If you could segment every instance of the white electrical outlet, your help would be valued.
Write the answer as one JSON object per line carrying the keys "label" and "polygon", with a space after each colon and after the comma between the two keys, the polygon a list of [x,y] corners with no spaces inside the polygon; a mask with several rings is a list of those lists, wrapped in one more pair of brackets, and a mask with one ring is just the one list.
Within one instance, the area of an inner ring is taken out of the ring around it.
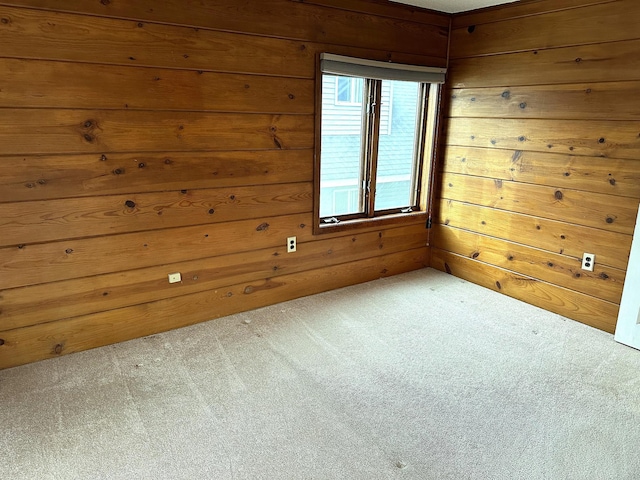
{"label": "white electrical outlet", "polygon": [[287,252],[289,253],[296,252],[297,248],[297,240],[295,236],[291,237],[287,237]]}
{"label": "white electrical outlet", "polygon": [[181,274],[179,273],[170,273],[172,274],[168,274],[168,279],[169,283],[176,283],[181,282]]}
{"label": "white electrical outlet", "polygon": [[595,260],[595,254],[587,253],[583,253],[582,265],[581,269],[593,272],[594,268]]}

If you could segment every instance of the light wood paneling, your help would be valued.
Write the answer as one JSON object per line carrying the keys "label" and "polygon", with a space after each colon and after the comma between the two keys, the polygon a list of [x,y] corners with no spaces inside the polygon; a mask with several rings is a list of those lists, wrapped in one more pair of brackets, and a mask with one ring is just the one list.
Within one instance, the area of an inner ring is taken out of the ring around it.
{"label": "light wood paneling", "polygon": [[144,29],[146,21],[198,27],[197,35],[209,29],[256,34],[261,36],[278,37],[315,42],[385,50],[391,45],[399,50],[420,55],[441,55],[446,51],[448,39],[448,27],[431,24],[435,22],[408,21],[369,13],[350,12],[346,10],[319,7],[295,1],[281,0],[242,2],[235,0],[216,0],[208,3],[195,0],[165,0],[161,3],[154,2],[152,9],[147,2],[88,2],[81,0],[22,0],[18,2],[2,2],[6,4],[25,5],[47,9],[134,20],[136,27],[141,19]]}
{"label": "light wood paneling", "polygon": [[109,344],[180,327],[312,294],[406,272],[424,267],[428,258],[426,249],[420,249],[383,256],[271,278],[242,283],[202,292],[84,316],[22,328],[0,332],[3,350],[0,356],[0,369]]}
{"label": "light wood paneling", "polygon": [[538,15],[550,12],[575,8],[580,8],[591,5],[596,5],[616,2],[620,0],[529,0],[524,2],[519,1],[484,9],[461,13],[454,16],[452,20],[452,27],[456,29],[478,24],[488,23],[534,15]]}
{"label": "light wood paneling", "polygon": [[448,133],[446,141],[450,145],[509,149],[529,151],[560,153],[627,159],[640,159],[640,121],[629,121],[623,122],[599,120],[579,120],[503,119],[497,120],[490,118],[450,118],[448,125]]}
{"label": "light wood paneling", "polygon": [[609,120],[640,120],[640,98],[636,95],[640,88],[640,81],[633,82],[622,82],[511,87],[505,88],[474,88],[453,90],[450,97],[451,106],[450,113],[451,117],[519,118],[569,119],[588,120],[594,119]]}
{"label": "light wood paneling", "polygon": [[237,220],[309,212],[312,208],[312,183],[305,183],[234,187],[139,194],[118,195],[83,198],[0,204],[0,230],[4,232],[0,241],[0,246],[40,243],[75,238],[89,237],[202,224],[210,225]]}
{"label": "light wood paneling", "polygon": [[464,279],[542,308],[574,319],[591,326],[612,333],[615,329],[615,321],[619,309],[619,305],[571,290],[518,273],[493,266],[446,251],[432,248],[431,266]]}
{"label": "light wood paneling", "polygon": [[584,252],[597,253],[597,263],[621,269],[626,269],[631,243],[630,235],[548,219],[449,200],[440,200],[439,219],[442,224],[460,228],[549,251],[580,258]]}
{"label": "light wood paneling", "polygon": [[595,82],[616,82],[640,80],[640,40],[636,39],[622,42],[584,45],[508,54],[476,57],[451,61],[448,76],[451,86],[456,88],[473,87],[512,87],[516,85],[544,85]]}
{"label": "light wood paneling", "polygon": [[17,156],[0,157],[0,202],[37,200],[131,193],[200,189],[205,188],[304,182],[311,182],[313,178],[312,149],[295,150],[233,151],[211,152],[175,152],[130,154],[124,153],[77,155]]}
{"label": "light wood paneling", "polygon": [[640,22],[640,15],[637,0],[620,0],[613,4],[609,3],[597,4],[574,9],[547,12],[543,15],[535,15],[523,18],[510,18],[495,22],[478,24],[473,28],[453,28],[451,34],[451,57],[455,58],[547,48],[554,48],[571,45],[613,42],[637,38],[637,26]]}
{"label": "light wood paneling", "polygon": [[313,100],[314,84],[312,80],[266,76],[214,73],[210,72],[128,67],[31,60],[0,59],[0,101],[4,107],[29,107],[117,109],[175,110],[263,113],[294,113],[313,114]]}
{"label": "light wood paneling", "polygon": [[532,277],[598,298],[619,304],[625,277],[624,271],[596,264],[593,273],[581,269],[581,258],[572,257],[482,235],[469,231],[442,225],[437,225],[436,241],[433,246],[460,255],[492,265],[516,272],[526,271]]}
{"label": "light wood paneling", "polygon": [[640,173],[637,160],[619,160],[602,157],[594,157],[497,149],[447,146],[442,168],[446,172],[462,174],[572,189],[640,199]]}
{"label": "light wood paneling", "polygon": [[638,208],[636,202],[625,197],[536,185],[450,173],[445,173],[442,180],[442,198],[470,203],[507,211],[539,216],[543,218],[552,219],[632,235]]}
{"label": "light wood paneling", "polygon": [[0,109],[0,155],[13,155],[73,153],[142,152],[205,150],[235,150],[309,148],[313,146],[313,115],[271,115],[187,112],[100,110]]}
{"label": "light wood paneling", "polygon": [[[346,259],[353,261],[410,250],[418,249],[425,246],[428,233],[422,224],[331,238],[324,236],[318,241],[311,241],[298,244],[296,255],[287,255],[285,244],[269,248],[120,272],[6,290],[2,292],[0,316],[0,330],[8,330],[36,324],[159,300],[199,292],[209,291],[229,285],[261,278],[271,278],[344,263]],[[182,282],[168,285],[167,274],[168,270],[182,272]]]}
{"label": "light wood paneling", "polygon": [[[442,152],[439,216],[432,243],[438,247],[432,251],[434,266],[528,302],[607,331],[614,331],[640,193],[640,129],[637,94],[640,78],[640,3],[630,0],[541,0],[511,4],[455,16],[452,23],[446,143]],[[595,273],[579,269],[584,252],[596,254]]]}

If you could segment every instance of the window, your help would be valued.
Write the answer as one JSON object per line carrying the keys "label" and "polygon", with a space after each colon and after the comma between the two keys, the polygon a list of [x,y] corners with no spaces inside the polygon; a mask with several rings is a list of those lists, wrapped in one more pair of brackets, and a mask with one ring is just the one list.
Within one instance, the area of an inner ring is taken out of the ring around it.
{"label": "window", "polygon": [[323,54],[321,58],[321,93],[319,103],[320,127],[316,158],[319,177],[316,181],[318,204],[316,208],[316,232],[337,226],[354,225],[387,217],[396,217],[426,211],[428,179],[430,173],[439,83],[443,82],[444,70],[367,61],[333,55]]}

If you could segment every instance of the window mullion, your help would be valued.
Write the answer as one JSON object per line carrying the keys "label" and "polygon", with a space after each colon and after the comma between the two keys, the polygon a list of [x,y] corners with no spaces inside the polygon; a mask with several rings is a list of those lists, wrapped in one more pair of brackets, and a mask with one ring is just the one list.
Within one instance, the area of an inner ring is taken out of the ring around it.
{"label": "window mullion", "polygon": [[369,80],[370,87],[369,92],[367,127],[366,136],[367,134],[367,163],[367,180],[366,213],[367,217],[373,217],[375,213],[375,196],[377,172],[378,149],[380,125],[381,93],[381,80]]}

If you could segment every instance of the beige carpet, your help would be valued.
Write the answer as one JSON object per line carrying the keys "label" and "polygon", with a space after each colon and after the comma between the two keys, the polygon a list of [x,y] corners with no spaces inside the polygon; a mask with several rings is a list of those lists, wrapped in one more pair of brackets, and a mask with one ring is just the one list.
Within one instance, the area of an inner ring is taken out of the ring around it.
{"label": "beige carpet", "polygon": [[0,372],[0,473],[3,479],[552,479],[639,479],[640,471],[640,352],[615,343],[612,336],[433,270],[427,269],[282,304],[168,333]]}

